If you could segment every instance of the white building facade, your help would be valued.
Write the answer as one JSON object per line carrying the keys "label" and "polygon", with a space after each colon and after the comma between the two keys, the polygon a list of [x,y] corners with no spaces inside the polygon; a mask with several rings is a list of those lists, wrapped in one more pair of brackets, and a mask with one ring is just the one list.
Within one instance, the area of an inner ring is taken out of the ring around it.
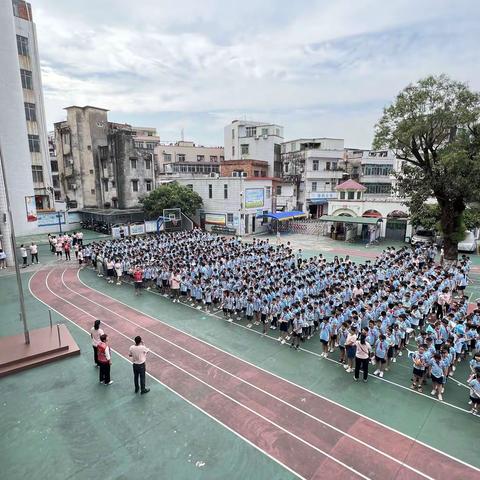
{"label": "white building facade", "polygon": [[281,146],[282,153],[283,175],[285,179],[290,179],[296,187],[297,195],[297,208],[308,213],[314,218],[326,215],[328,202],[336,197],[335,187],[343,180],[347,173],[343,165],[344,151],[344,139],[338,139],[321,137],[321,138],[298,139],[285,142]]}
{"label": "white building facade", "polygon": [[281,144],[283,141],[283,127],[279,125],[259,122],[235,120],[224,128],[224,137],[225,161],[234,160],[260,160],[268,162],[268,177],[277,177],[281,176]]}
{"label": "white building facade", "polygon": [[197,214],[195,221],[208,231],[215,230],[215,227],[226,227],[231,230],[231,234],[244,235],[259,233],[266,230],[268,225],[268,220],[257,216],[272,212],[272,179],[231,177],[207,178],[192,177],[175,179],[181,184],[187,186],[200,195],[203,201],[203,207]]}

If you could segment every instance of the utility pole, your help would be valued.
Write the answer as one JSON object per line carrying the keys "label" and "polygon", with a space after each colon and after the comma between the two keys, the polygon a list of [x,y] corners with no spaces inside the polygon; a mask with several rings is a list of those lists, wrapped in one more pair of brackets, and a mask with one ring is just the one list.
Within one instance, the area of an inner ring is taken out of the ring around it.
{"label": "utility pole", "polygon": [[1,145],[0,146],[0,161],[3,180],[6,199],[6,204],[10,225],[10,230],[12,246],[12,250],[15,267],[18,290],[19,295],[20,313],[23,324],[25,341],[26,344],[30,344],[30,339],[26,315],[23,287],[17,257],[16,242],[13,219],[10,204],[5,168]]}

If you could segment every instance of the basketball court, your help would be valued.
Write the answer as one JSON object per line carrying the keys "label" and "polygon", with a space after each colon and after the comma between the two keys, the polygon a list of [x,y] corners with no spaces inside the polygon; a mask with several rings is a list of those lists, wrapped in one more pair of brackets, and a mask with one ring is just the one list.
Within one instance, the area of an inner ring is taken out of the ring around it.
{"label": "basketball court", "polygon": [[[176,304],[153,290],[135,298],[132,285],[109,285],[91,270],[51,263],[24,277],[26,290],[32,292],[26,303],[35,323],[44,322],[49,308],[57,321],[66,324],[82,350],[81,356],[1,379],[3,404],[0,426],[5,435],[0,458],[7,478],[91,478],[130,478],[133,474],[149,478],[247,478],[480,479],[480,459],[478,443],[479,419],[469,414],[466,362],[462,364],[448,384],[442,402],[409,389],[411,365],[404,355],[382,379],[370,375],[368,384],[354,382],[338,362],[337,354],[321,360],[317,337],[305,342],[299,352],[280,344],[276,330],[263,337],[257,326],[248,326],[245,321],[227,322],[219,312],[208,314],[187,302]],[[100,318],[114,350],[112,377],[116,383],[109,387],[99,386],[88,334],[95,318]],[[137,334],[151,350],[148,365],[150,393],[145,396],[134,395],[128,349]],[[13,291],[13,282],[1,277],[2,299]],[[4,301],[10,324],[15,298]]]}

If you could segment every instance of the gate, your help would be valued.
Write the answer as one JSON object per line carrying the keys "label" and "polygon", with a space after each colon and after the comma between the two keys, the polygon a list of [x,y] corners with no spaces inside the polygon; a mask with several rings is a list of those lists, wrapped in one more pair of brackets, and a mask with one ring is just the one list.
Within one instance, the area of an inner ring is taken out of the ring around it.
{"label": "gate", "polygon": [[407,220],[398,218],[387,218],[386,229],[386,234],[384,238],[394,240],[405,241],[406,230],[407,224]]}

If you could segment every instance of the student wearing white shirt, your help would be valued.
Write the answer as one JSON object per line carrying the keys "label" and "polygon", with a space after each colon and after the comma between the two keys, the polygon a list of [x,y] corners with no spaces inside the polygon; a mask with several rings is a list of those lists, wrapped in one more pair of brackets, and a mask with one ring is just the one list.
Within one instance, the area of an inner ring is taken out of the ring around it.
{"label": "student wearing white shirt", "polygon": [[20,251],[23,261],[23,263],[22,268],[26,268],[28,265],[28,258],[27,251],[23,244],[20,247]]}
{"label": "student wearing white shirt", "polygon": [[[143,394],[147,393],[151,390],[145,387],[146,361],[146,355],[150,350],[144,345],[140,336],[136,336],[134,340],[136,345],[132,345],[129,350],[129,355],[132,359],[134,379],[135,393],[141,392],[139,393]],[[140,384],[141,390],[139,387],[139,378],[140,380]]]}
{"label": "student wearing white shirt", "polygon": [[32,242],[30,248],[31,258],[31,262],[33,265],[34,261],[38,264],[39,263],[38,256],[38,247],[35,242]]}

